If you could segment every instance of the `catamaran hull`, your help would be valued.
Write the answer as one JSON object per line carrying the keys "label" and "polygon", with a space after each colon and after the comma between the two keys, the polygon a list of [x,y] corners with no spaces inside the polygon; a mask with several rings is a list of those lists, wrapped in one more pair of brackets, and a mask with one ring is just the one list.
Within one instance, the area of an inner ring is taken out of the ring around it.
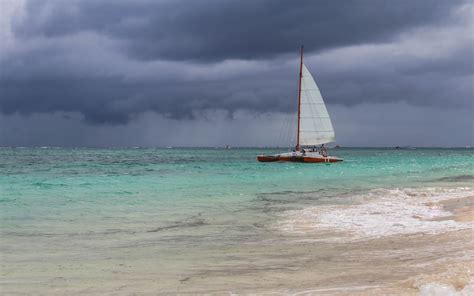
{"label": "catamaran hull", "polygon": [[335,157],[330,157],[332,156],[327,157],[301,156],[297,156],[275,155],[271,155],[269,156],[263,155],[259,156],[257,156],[257,160],[260,162],[278,162],[276,161],[285,162],[289,162],[312,163],[327,163],[338,162],[343,161],[343,159]]}
{"label": "catamaran hull", "polygon": [[280,160],[278,156],[267,156],[261,155],[263,156],[257,156],[257,160],[260,162],[275,162]]}

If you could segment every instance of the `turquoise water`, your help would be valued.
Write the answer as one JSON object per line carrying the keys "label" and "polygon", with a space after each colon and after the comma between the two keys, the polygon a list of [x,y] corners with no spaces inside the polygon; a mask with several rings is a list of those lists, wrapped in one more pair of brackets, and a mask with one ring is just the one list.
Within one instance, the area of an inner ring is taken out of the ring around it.
{"label": "turquoise water", "polygon": [[28,233],[36,231],[52,233],[74,231],[76,223],[91,223],[90,227],[82,231],[100,231],[110,228],[116,223],[115,219],[141,219],[141,215],[149,215],[156,219],[157,227],[206,211],[218,212],[222,210],[245,207],[252,208],[254,202],[260,201],[262,196],[288,192],[295,193],[284,197],[298,204],[309,201],[297,194],[308,192],[318,192],[318,196],[335,196],[376,188],[412,187],[427,186],[429,182],[449,181],[449,177],[472,176],[474,169],[474,149],[427,149],[405,150],[381,149],[335,149],[332,153],[345,159],[342,163],[318,165],[289,163],[257,163],[254,157],[263,152],[275,153],[281,150],[239,149],[224,150],[220,149],[0,149],[0,198],[1,226],[3,231],[13,230]]}
{"label": "turquoise water", "polygon": [[[40,282],[49,280],[53,276],[40,270],[45,260],[57,267],[67,261],[73,266],[91,258],[117,260],[142,260],[144,255],[151,256],[155,263],[173,270],[170,277],[185,273],[193,268],[189,262],[207,262],[212,256],[204,254],[205,250],[213,247],[216,252],[250,243],[254,244],[281,236],[272,226],[285,211],[323,204],[351,204],[353,195],[379,188],[402,188],[455,187],[472,185],[474,170],[474,149],[427,149],[405,150],[383,149],[334,149],[329,153],[344,158],[345,162],[332,164],[258,163],[255,158],[257,154],[282,152],[276,149],[55,149],[2,148],[0,152],[0,220],[2,265],[3,275],[10,279],[17,279],[28,270]],[[61,273],[48,265],[51,273]],[[181,262],[184,252],[188,258]]]}

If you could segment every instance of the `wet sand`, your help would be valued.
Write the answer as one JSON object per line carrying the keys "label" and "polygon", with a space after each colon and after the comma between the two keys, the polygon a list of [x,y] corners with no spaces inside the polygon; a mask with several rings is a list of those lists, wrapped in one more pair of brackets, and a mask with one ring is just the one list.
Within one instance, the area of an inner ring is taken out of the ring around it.
{"label": "wet sand", "polygon": [[[379,295],[383,294],[406,295],[468,295],[474,293],[473,273],[474,269],[474,229],[469,228],[433,234],[419,233],[395,235],[365,240],[333,242],[324,243],[325,238],[334,237],[334,233],[320,231],[295,235],[289,238],[268,243],[266,247],[249,246],[236,252],[242,256],[257,252],[265,252],[257,255],[250,266],[235,258],[233,265],[226,266],[226,272],[221,268],[210,269],[186,278],[178,292],[215,292],[254,293],[274,295],[284,295],[288,294],[303,295]],[[439,207],[453,215],[441,217],[439,221],[451,220],[463,223],[472,221],[472,213],[474,209],[474,195],[460,198],[453,198],[433,203],[429,207]],[[213,286],[212,290],[200,289],[206,285]],[[340,237],[346,235],[339,232]]]}
{"label": "wet sand", "polygon": [[474,222],[474,196],[469,196],[465,197],[447,200],[432,204],[432,206],[441,206],[445,210],[453,213],[453,215],[441,218],[434,219],[438,221],[447,220],[453,220],[459,222]]}
{"label": "wet sand", "polygon": [[[128,295],[210,294],[226,295],[230,293],[245,294],[284,295],[472,295],[474,291],[473,277],[474,265],[474,233],[472,228],[452,230],[429,234],[421,232],[391,235],[353,240],[346,233],[336,233],[325,230],[302,233],[281,232],[276,236],[273,228],[267,225],[268,236],[264,230],[260,239],[226,246],[218,245],[203,250],[191,245],[186,249],[160,249],[150,238],[157,233],[145,232],[142,238],[136,237],[136,244],[132,246],[117,246],[98,252],[93,249],[88,253],[52,253],[41,257],[36,254],[21,253],[21,258],[2,258],[2,274],[1,291],[3,295],[53,295],[76,294],[99,295],[109,294]],[[435,218],[432,222],[442,222],[451,219],[460,223],[469,223],[472,219],[474,195],[427,203],[426,206],[435,210],[440,208],[453,214]],[[9,265],[8,260],[15,262],[15,266]],[[329,239],[336,236],[338,240]]]}

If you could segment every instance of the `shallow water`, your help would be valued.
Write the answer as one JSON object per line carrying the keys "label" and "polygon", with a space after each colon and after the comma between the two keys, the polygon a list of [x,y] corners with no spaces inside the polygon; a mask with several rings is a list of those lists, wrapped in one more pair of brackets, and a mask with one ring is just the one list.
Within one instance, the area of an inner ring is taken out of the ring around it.
{"label": "shallow water", "polygon": [[[333,149],[332,154],[345,158],[345,162],[332,164],[256,163],[255,155],[281,151],[268,149],[35,149],[4,148],[0,150],[1,289],[7,293],[40,293],[44,294],[85,293],[206,293],[234,292],[317,293],[353,293],[401,288],[406,293],[435,287],[425,283],[399,284],[420,275],[460,269],[455,278],[471,277],[460,265],[462,261],[472,262],[472,233],[472,223],[437,218],[448,217],[453,213],[431,203],[473,195],[474,167],[474,149],[427,149],[405,150],[381,149]],[[425,252],[437,254],[442,258],[425,258]],[[410,240],[411,249],[404,248],[410,235]],[[424,261],[428,267],[418,268]],[[371,255],[361,256],[368,249]]]}

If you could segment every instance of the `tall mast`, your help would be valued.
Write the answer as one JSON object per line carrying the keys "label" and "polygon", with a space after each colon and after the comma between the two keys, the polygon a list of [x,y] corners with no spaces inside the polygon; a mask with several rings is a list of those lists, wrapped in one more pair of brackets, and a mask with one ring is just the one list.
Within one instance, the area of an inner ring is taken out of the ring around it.
{"label": "tall mast", "polygon": [[298,88],[298,116],[297,135],[297,139],[296,150],[299,151],[300,149],[300,119],[301,99],[301,88],[302,76],[303,56],[303,49],[304,49],[303,45],[301,46],[300,63],[299,81]]}

